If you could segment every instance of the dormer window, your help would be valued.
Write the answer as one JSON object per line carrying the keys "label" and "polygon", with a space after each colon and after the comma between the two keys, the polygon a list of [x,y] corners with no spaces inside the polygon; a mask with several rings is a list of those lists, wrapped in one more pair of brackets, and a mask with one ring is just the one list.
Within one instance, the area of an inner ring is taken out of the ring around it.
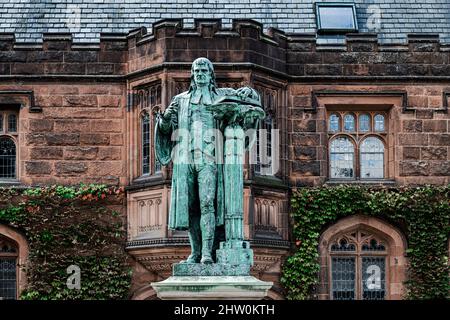
{"label": "dormer window", "polygon": [[317,28],[319,33],[340,33],[357,32],[358,30],[356,15],[356,9],[354,3],[316,3],[316,16]]}

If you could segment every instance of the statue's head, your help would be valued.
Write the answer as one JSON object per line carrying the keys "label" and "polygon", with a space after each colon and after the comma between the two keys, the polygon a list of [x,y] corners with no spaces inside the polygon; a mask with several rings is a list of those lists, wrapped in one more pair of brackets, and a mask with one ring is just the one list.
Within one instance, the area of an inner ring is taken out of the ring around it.
{"label": "statue's head", "polygon": [[191,72],[191,89],[198,87],[209,86],[215,89],[216,85],[215,80],[215,75],[213,65],[207,58],[202,57],[197,59],[192,63]]}

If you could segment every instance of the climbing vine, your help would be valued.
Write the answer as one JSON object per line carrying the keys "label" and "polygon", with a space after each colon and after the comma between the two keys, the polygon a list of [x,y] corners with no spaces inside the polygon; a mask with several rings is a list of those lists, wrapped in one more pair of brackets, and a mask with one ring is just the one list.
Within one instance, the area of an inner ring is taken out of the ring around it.
{"label": "climbing vine", "polygon": [[[122,299],[127,297],[130,281],[130,270],[125,251],[125,235],[123,207],[124,195],[122,188],[107,187],[103,185],[82,185],[77,187],[54,186],[24,189],[0,188],[0,223],[16,228],[26,236],[29,246],[29,261],[25,270],[27,275],[27,286],[21,295],[21,299]],[[66,271],[71,264],[80,268],[80,289],[74,288],[70,289],[67,285],[67,280],[71,274]]]}
{"label": "climbing vine", "polygon": [[357,186],[339,186],[333,187],[303,188],[294,194],[291,200],[293,224],[293,235],[296,247],[293,253],[286,261],[283,267],[281,282],[286,289],[288,299],[313,299],[317,297],[315,291],[318,284],[319,262],[319,254],[318,250],[320,234],[331,224],[344,217],[358,214],[374,216],[381,218],[396,226],[400,226],[407,239],[408,247],[406,252],[408,260],[408,272],[406,286],[406,298],[413,299],[424,299],[449,298],[450,284],[448,257],[448,239],[450,232],[450,186],[437,187],[433,186],[389,188],[372,188]]}

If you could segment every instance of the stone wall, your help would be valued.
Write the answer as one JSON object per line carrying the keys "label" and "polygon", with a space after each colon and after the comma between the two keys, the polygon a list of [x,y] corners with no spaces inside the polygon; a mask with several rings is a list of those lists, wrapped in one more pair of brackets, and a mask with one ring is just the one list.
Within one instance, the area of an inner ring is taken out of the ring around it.
{"label": "stone wall", "polygon": [[[88,183],[126,184],[124,139],[125,129],[126,83],[120,76],[126,73],[126,43],[113,37],[104,37],[101,44],[97,46],[72,44],[70,35],[58,35],[46,34],[41,45],[15,43],[13,35],[4,35],[0,40],[0,79],[0,103],[5,106],[20,104],[18,140],[19,144],[18,161],[19,180],[25,184],[76,184],[81,182]],[[24,91],[29,95],[24,97]]]}

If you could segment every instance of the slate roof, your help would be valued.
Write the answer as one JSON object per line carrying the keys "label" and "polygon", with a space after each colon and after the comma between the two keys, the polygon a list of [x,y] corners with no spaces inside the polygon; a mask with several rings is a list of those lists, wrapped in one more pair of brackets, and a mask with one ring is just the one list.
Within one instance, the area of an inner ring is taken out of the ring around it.
{"label": "slate roof", "polygon": [[[145,26],[150,32],[152,23],[165,18],[174,18],[183,19],[184,27],[193,27],[194,18],[222,18],[222,27],[230,28],[232,19],[254,19],[264,24],[264,28],[275,27],[286,32],[293,33],[316,32],[316,23],[314,11],[314,0],[231,0],[227,1],[221,0],[0,0],[0,32],[15,33],[17,42],[42,42],[42,33],[67,32],[73,33],[73,42],[98,42],[100,32],[116,32],[125,33],[134,28]],[[354,0],[357,10],[357,17],[360,32],[377,32],[381,43],[397,43],[406,42],[407,33],[432,33],[439,34],[441,42],[450,43],[450,0]],[[371,13],[381,12],[381,29],[377,30],[369,29]],[[349,0],[324,0],[321,2],[352,2]],[[327,42],[327,37],[322,37],[322,41]]]}

